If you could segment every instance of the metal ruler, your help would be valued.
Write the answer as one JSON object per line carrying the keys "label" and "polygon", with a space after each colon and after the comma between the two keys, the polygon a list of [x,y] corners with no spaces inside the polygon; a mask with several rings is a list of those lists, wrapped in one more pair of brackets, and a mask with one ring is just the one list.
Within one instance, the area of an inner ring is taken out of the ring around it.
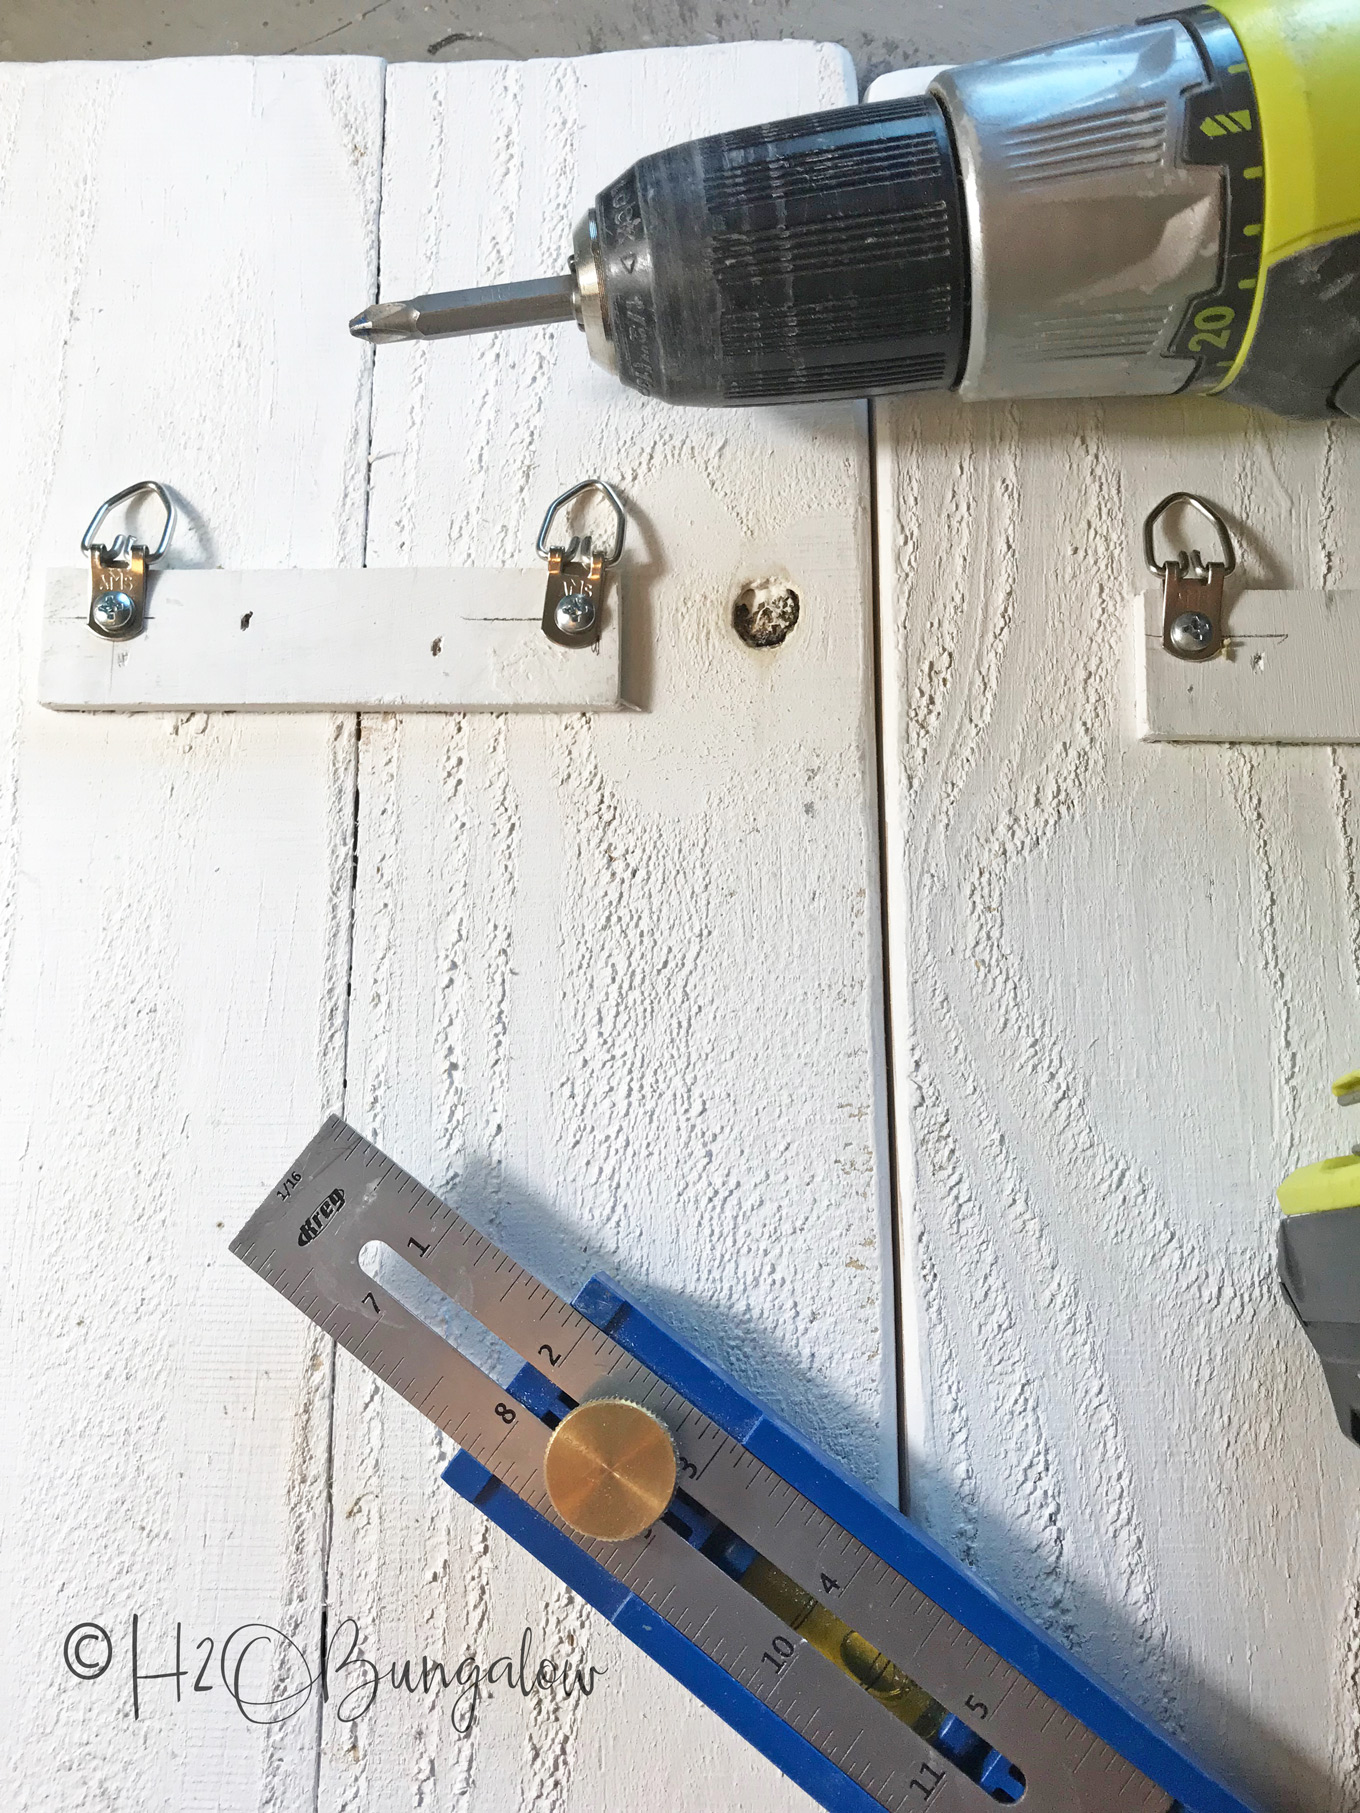
{"label": "metal ruler", "polygon": [[[1024,1813],[1249,1813],[1242,1802],[912,1527],[599,1279],[568,1304],[347,1125],[332,1117],[231,1244],[236,1255],[452,1438],[473,1462],[466,1493],[483,1503],[482,1480],[515,1497],[514,1530],[610,1616],[621,1602],[640,1601],[699,1652],[682,1674],[703,1693],[715,1667],[755,1702],[745,1723],[719,1708],[828,1807],[970,1813],[1020,1801]],[[675,1446],[680,1492],[674,1508],[638,1536],[612,1543],[585,1538],[559,1518],[544,1483],[544,1456],[554,1427],[574,1405],[606,1395],[646,1406],[667,1428]],[[944,1712],[928,1739],[716,1562],[714,1531],[731,1533],[731,1550],[761,1556],[912,1679]],[[397,1255],[529,1365],[510,1385],[499,1384],[389,1290],[402,1268],[382,1251]]]}

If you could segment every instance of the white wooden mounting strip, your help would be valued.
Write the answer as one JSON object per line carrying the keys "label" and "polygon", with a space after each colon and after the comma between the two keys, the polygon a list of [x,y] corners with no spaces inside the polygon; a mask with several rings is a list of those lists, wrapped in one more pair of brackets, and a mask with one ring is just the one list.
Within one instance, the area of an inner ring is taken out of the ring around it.
{"label": "white wooden mounting strip", "polygon": [[541,627],[546,567],[527,570],[452,568],[285,570],[164,570],[151,577],[145,632],[124,643],[104,641],[88,628],[89,569],[53,570],[48,575],[39,694],[42,704],[65,710],[613,710],[619,707],[619,628],[609,585],[605,593],[603,634],[596,645],[570,651],[549,641]]}
{"label": "white wooden mounting strip", "polygon": [[1360,741],[1360,591],[1247,590],[1227,606],[1224,655],[1201,663],[1179,660],[1162,647],[1163,600],[1160,590],[1150,590],[1135,601],[1135,702],[1137,735],[1147,741],[1347,744]]}

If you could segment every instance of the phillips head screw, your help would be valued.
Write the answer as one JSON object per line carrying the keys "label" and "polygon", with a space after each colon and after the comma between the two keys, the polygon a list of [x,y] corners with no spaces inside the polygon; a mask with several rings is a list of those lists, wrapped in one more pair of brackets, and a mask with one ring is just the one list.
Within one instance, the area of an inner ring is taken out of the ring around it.
{"label": "phillips head screw", "polygon": [[554,615],[557,626],[564,634],[581,634],[592,627],[596,615],[594,599],[584,594],[568,594],[557,603]]}
{"label": "phillips head screw", "polygon": [[135,608],[133,599],[126,592],[114,591],[101,594],[92,607],[92,613],[95,624],[106,633],[114,633],[126,626],[133,616]]}
{"label": "phillips head screw", "polygon": [[1170,627],[1169,638],[1175,648],[1183,653],[1196,653],[1208,646],[1213,636],[1213,627],[1209,618],[1200,612],[1183,612],[1176,616]]}

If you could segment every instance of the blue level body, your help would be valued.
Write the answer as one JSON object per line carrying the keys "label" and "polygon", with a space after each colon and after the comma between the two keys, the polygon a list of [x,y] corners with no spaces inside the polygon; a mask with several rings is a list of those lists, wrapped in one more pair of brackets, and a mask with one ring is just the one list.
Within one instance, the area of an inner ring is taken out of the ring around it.
{"label": "blue level body", "polygon": [[[792,1430],[603,1277],[593,1277],[572,1301],[576,1310],[965,1627],[1171,1796],[1177,1813],[1262,1813],[1200,1766],[1182,1747],[906,1519],[845,1472],[836,1462]],[[443,1472],[445,1483],[488,1516],[831,1813],[883,1813],[880,1804],[768,1707],[469,1454],[461,1450]],[[562,1415],[571,1406],[533,1366],[523,1366],[507,1390],[535,1416]],[[1002,1772],[982,1779],[1000,1801],[1016,1802],[1005,1790],[1005,1759],[995,1759]]]}

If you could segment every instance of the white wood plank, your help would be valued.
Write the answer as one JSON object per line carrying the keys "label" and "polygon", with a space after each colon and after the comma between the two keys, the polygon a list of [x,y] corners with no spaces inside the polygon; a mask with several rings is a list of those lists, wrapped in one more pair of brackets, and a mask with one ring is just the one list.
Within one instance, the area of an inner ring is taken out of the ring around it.
{"label": "white wood plank", "polygon": [[[373,279],[381,131],[381,67],[373,63],[211,61],[0,68],[0,255],[15,297],[0,356],[0,478],[13,541],[0,673],[0,1272],[4,1293],[0,1542],[6,1591],[0,1650],[6,1803],[36,1810],[311,1808],[317,1731],[311,1713],[272,1728],[247,1723],[229,1703],[213,1652],[205,1692],[191,1690],[211,1639],[252,1618],[313,1636],[318,1626],[329,1418],[329,1357],[304,1323],[228,1256],[226,1243],[298,1140],[341,1096],[352,820],[354,725],[321,718],[55,717],[33,699],[44,567],[69,558],[96,501],[147,471],[164,476],[193,505],[180,544],[188,560],[333,565],[361,555],[368,403],[366,358],[317,323],[339,320]],[[62,1666],[63,1636],[83,1618],[106,1625],[116,1647],[108,1674],[82,1683]],[[137,1722],[130,1700],[130,1617],[140,1613],[143,1669],[171,1667],[178,1620],[189,1681],[148,1683]]]}
{"label": "white wood plank", "polygon": [[1213,400],[972,407],[927,397],[877,409],[888,785],[890,962],[901,1126],[910,1142],[903,1234],[918,1288],[908,1304],[912,1510],[934,1534],[1267,1806],[1330,1813],[1360,1800],[1360,1456],[1337,1432],[1320,1371],[1275,1288],[1273,1185],[1289,1168],[1346,1143],[1328,1109],[1327,1081],[1352,1061],[1360,990],[1356,757],[1334,749],[1163,747],[1134,740],[1127,621],[1143,512],[1173,488],[1227,499],[1251,532],[1244,586],[1333,590],[1360,578],[1360,441],[1345,428],[1271,422]]}
{"label": "white wood plank", "polygon": [[38,692],[41,703],[58,709],[141,710],[610,710],[619,708],[619,590],[608,576],[601,595],[602,630],[596,643],[570,650],[547,639],[541,628],[546,567],[491,569],[172,570],[154,575],[148,591],[146,629],[126,642],[103,641],[89,626],[90,570],[57,569],[48,574]]}
{"label": "white wood plank", "polygon": [[[895,1465],[878,1028],[866,436],[858,405],[725,413],[670,408],[619,390],[569,327],[377,354],[370,565],[513,558],[555,491],[590,471],[621,482],[631,500],[645,583],[624,650],[625,692],[641,713],[600,719],[384,718],[363,725],[349,1109],[350,1118],[559,1288],[606,1268],[863,1475],[892,1490]],[[608,1667],[588,1702],[526,1701],[504,1685],[489,1695],[470,1741],[456,1738],[447,1695],[394,1720],[326,1734],[322,1805],[568,1813],[662,1805],[676,1813],[799,1808],[810,1803],[695,1702],[435,1482],[446,1445],[415,1413],[341,1358],[331,1600],[361,1620],[382,1656],[497,1657],[533,1628],[535,1649]],[[574,215],[637,155],[670,141],[850,99],[848,60],[828,47],[786,44],[649,52],[571,62],[391,69],[381,257],[387,295],[560,269]],[[750,651],[731,629],[731,605],[744,584],[786,577],[802,600],[800,624],[782,648]]]}
{"label": "white wood plank", "polygon": [[877,77],[870,85],[864,96],[866,102],[879,102],[926,94],[935,78],[954,64],[920,65],[887,72]]}
{"label": "white wood plank", "polygon": [[1227,600],[1224,655],[1200,664],[1179,659],[1162,647],[1164,605],[1161,592],[1149,590],[1134,601],[1134,704],[1137,735],[1151,741],[1345,744],[1360,741],[1360,592],[1246,590]]}

